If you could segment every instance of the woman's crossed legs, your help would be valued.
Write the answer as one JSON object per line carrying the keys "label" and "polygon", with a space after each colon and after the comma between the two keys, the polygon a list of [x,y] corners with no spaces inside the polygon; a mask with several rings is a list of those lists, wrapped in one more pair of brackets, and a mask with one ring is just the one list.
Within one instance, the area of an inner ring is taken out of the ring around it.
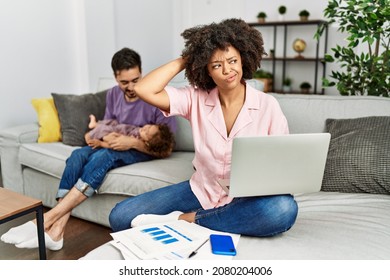
{"label": "woman's crossed legs", "polygon": [[296,219],[298,210],[297,204],[291,195],[284,195],[257,197],[236,198],[230,203],[221,207],[205,210],[201,206],[191,189],[189,181],[188,181],[162,188],[129,198],[117,204],[111,212],[109,219],[113,231],[118,231],[130,228],[132,226],[182,219],[199,224],[200,225],[215,230],[252,236],[272,236],[288,230],[294,223]]}

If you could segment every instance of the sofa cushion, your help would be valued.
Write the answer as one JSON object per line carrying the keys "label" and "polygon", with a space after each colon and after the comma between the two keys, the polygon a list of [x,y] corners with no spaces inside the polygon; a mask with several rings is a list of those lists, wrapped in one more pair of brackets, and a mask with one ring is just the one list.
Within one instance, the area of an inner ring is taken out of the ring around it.
{"label": "sofa cushion", "polygon": [[329,191],[358,193],[360,192],[378,194],[390,194],[390,174],[389,170],[390,162],[390,116],[375,116],[351,119],[328,119],[326,122],[326,130],[331,133],[331,138],[327,161],[325,169],[322,187],[322,191]]}
{"label": "sofa cushion", "polygon": [[90,93],[81,95],[52,93],[55,105],[58,113],[61,126],[62,138],[62,142],[67,145],[76,146],[82,146],[86,145],[84,137],[85,133],[88,131],[89,115],[91,114],[95,115],[97,119],[101,119],[104,117],[107,91],[105,90],[94,94]]}
{"label": "sofa cushion", "polygon": [[125,166],[109,171],[98,191],[99,194],[118,194],[128,196],[133,196],[162,187],[178,183],[189,179],[194,171],[192,161],[195,153],[189,152],[173,152],[170,157],[163,159],[158,159]]}
{"label": "sofa cushion", "polygon": [[180,116],[176,116],[177,122],[177,129],[175,133],[175,140],[176,144],[174,149],[175,151],[179,151],[194,152],[194,147],[192,131],[189,121],[184,118]]}
{"label": "sofa cushion", "polygon": [[38,143],[52,142],[56,142],[61,141],[61,135],[60,124],[57,111],[54,102],[52,98],[36,98],[31,101],[34,108],[37,113],[39,126],[39,130]]}
{"label": "sofa cushion", "polygon": [[270,94],[278,100],[282,110],[286,117],[289,125],[290,133],[309,133],[324,132],[326,119],[330,118],[337,119],[342,119],[363,117],[372,116],[374,111],[376,116],[390,116],[390,98],[371,96],[337,96],[306,94]]}
{"label": "sofa cushion", "polygon": [[[165,186],[181,182],[190,178],[193,172],[192,161],[194,156],[194,152],[174,152],[171,156],[165,159],[161,159],[129,165],[114,169],[108,172],[107,175],[97,193],[106,194],[118,194],[126,196],[132,195],[136,195]],[[66,160],[77,147],[66,145],[57,141],[57,143],[39,143],[24,144],[20,147],[19,158],[22,165],[52,176],[60,179],[66,164]],[[56,188],[59,186],[52,186]]]}
{"label": "sofa cushion", "polygon": [[77,147],[66,145],[60,142],[53,143],[33,143],[25,144],[21,145],[19,153],[19,160],[21,165],[29,167],[41,172],[52,176],[57,178],[61,178],[65,165],[66,159],[69,157],[73,150],[77,148]]}

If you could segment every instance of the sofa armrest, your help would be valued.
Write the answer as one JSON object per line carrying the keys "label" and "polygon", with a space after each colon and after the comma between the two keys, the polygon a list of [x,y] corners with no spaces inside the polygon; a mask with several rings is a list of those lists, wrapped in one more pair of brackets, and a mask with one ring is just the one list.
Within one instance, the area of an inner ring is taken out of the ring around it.
{"label": "sofa armrest", "polygon": [[19,150],[20,146],[24,143],[32,143],[37,142],[38,137],[38,133],[39,127],[37,123],[31,124],[18,126],[1,130],[0,133],[0,138],[1,170],[2,176],[3,186],[16,192],[24,194],[24,186],[22,172],[22,167],[19,160]]}
{"label": "sofa armrest", "polygon": [[38,138],[38,135],[39,127],[38,123],[32,123],[30,124],[17,126],[1,130],[0,131],[0,145],[4,144],[2,143],[10,141],[14,143],[17,142],[21,144],[24,143],[33,143],[37,142]]}

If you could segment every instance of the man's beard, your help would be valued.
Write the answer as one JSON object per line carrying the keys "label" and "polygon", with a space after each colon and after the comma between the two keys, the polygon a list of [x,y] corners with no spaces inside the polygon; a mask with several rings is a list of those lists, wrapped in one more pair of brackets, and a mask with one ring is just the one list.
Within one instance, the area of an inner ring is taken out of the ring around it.
{"label": "man's beard", "polygon": [[137,96],[134,91],[125,91],[125,96],[131,99],[138,97]]}

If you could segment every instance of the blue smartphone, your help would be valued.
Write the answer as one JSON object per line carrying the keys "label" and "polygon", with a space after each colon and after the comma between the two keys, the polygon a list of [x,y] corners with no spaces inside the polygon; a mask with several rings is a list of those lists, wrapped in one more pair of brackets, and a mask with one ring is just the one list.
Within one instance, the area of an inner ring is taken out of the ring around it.
{"label": "blue smartphone", "polygon": [[210,235],[210,241],[213,255],[214,254],[235,256],[236,254],[236,250],[231,236],[227,235],[213,234]]}

